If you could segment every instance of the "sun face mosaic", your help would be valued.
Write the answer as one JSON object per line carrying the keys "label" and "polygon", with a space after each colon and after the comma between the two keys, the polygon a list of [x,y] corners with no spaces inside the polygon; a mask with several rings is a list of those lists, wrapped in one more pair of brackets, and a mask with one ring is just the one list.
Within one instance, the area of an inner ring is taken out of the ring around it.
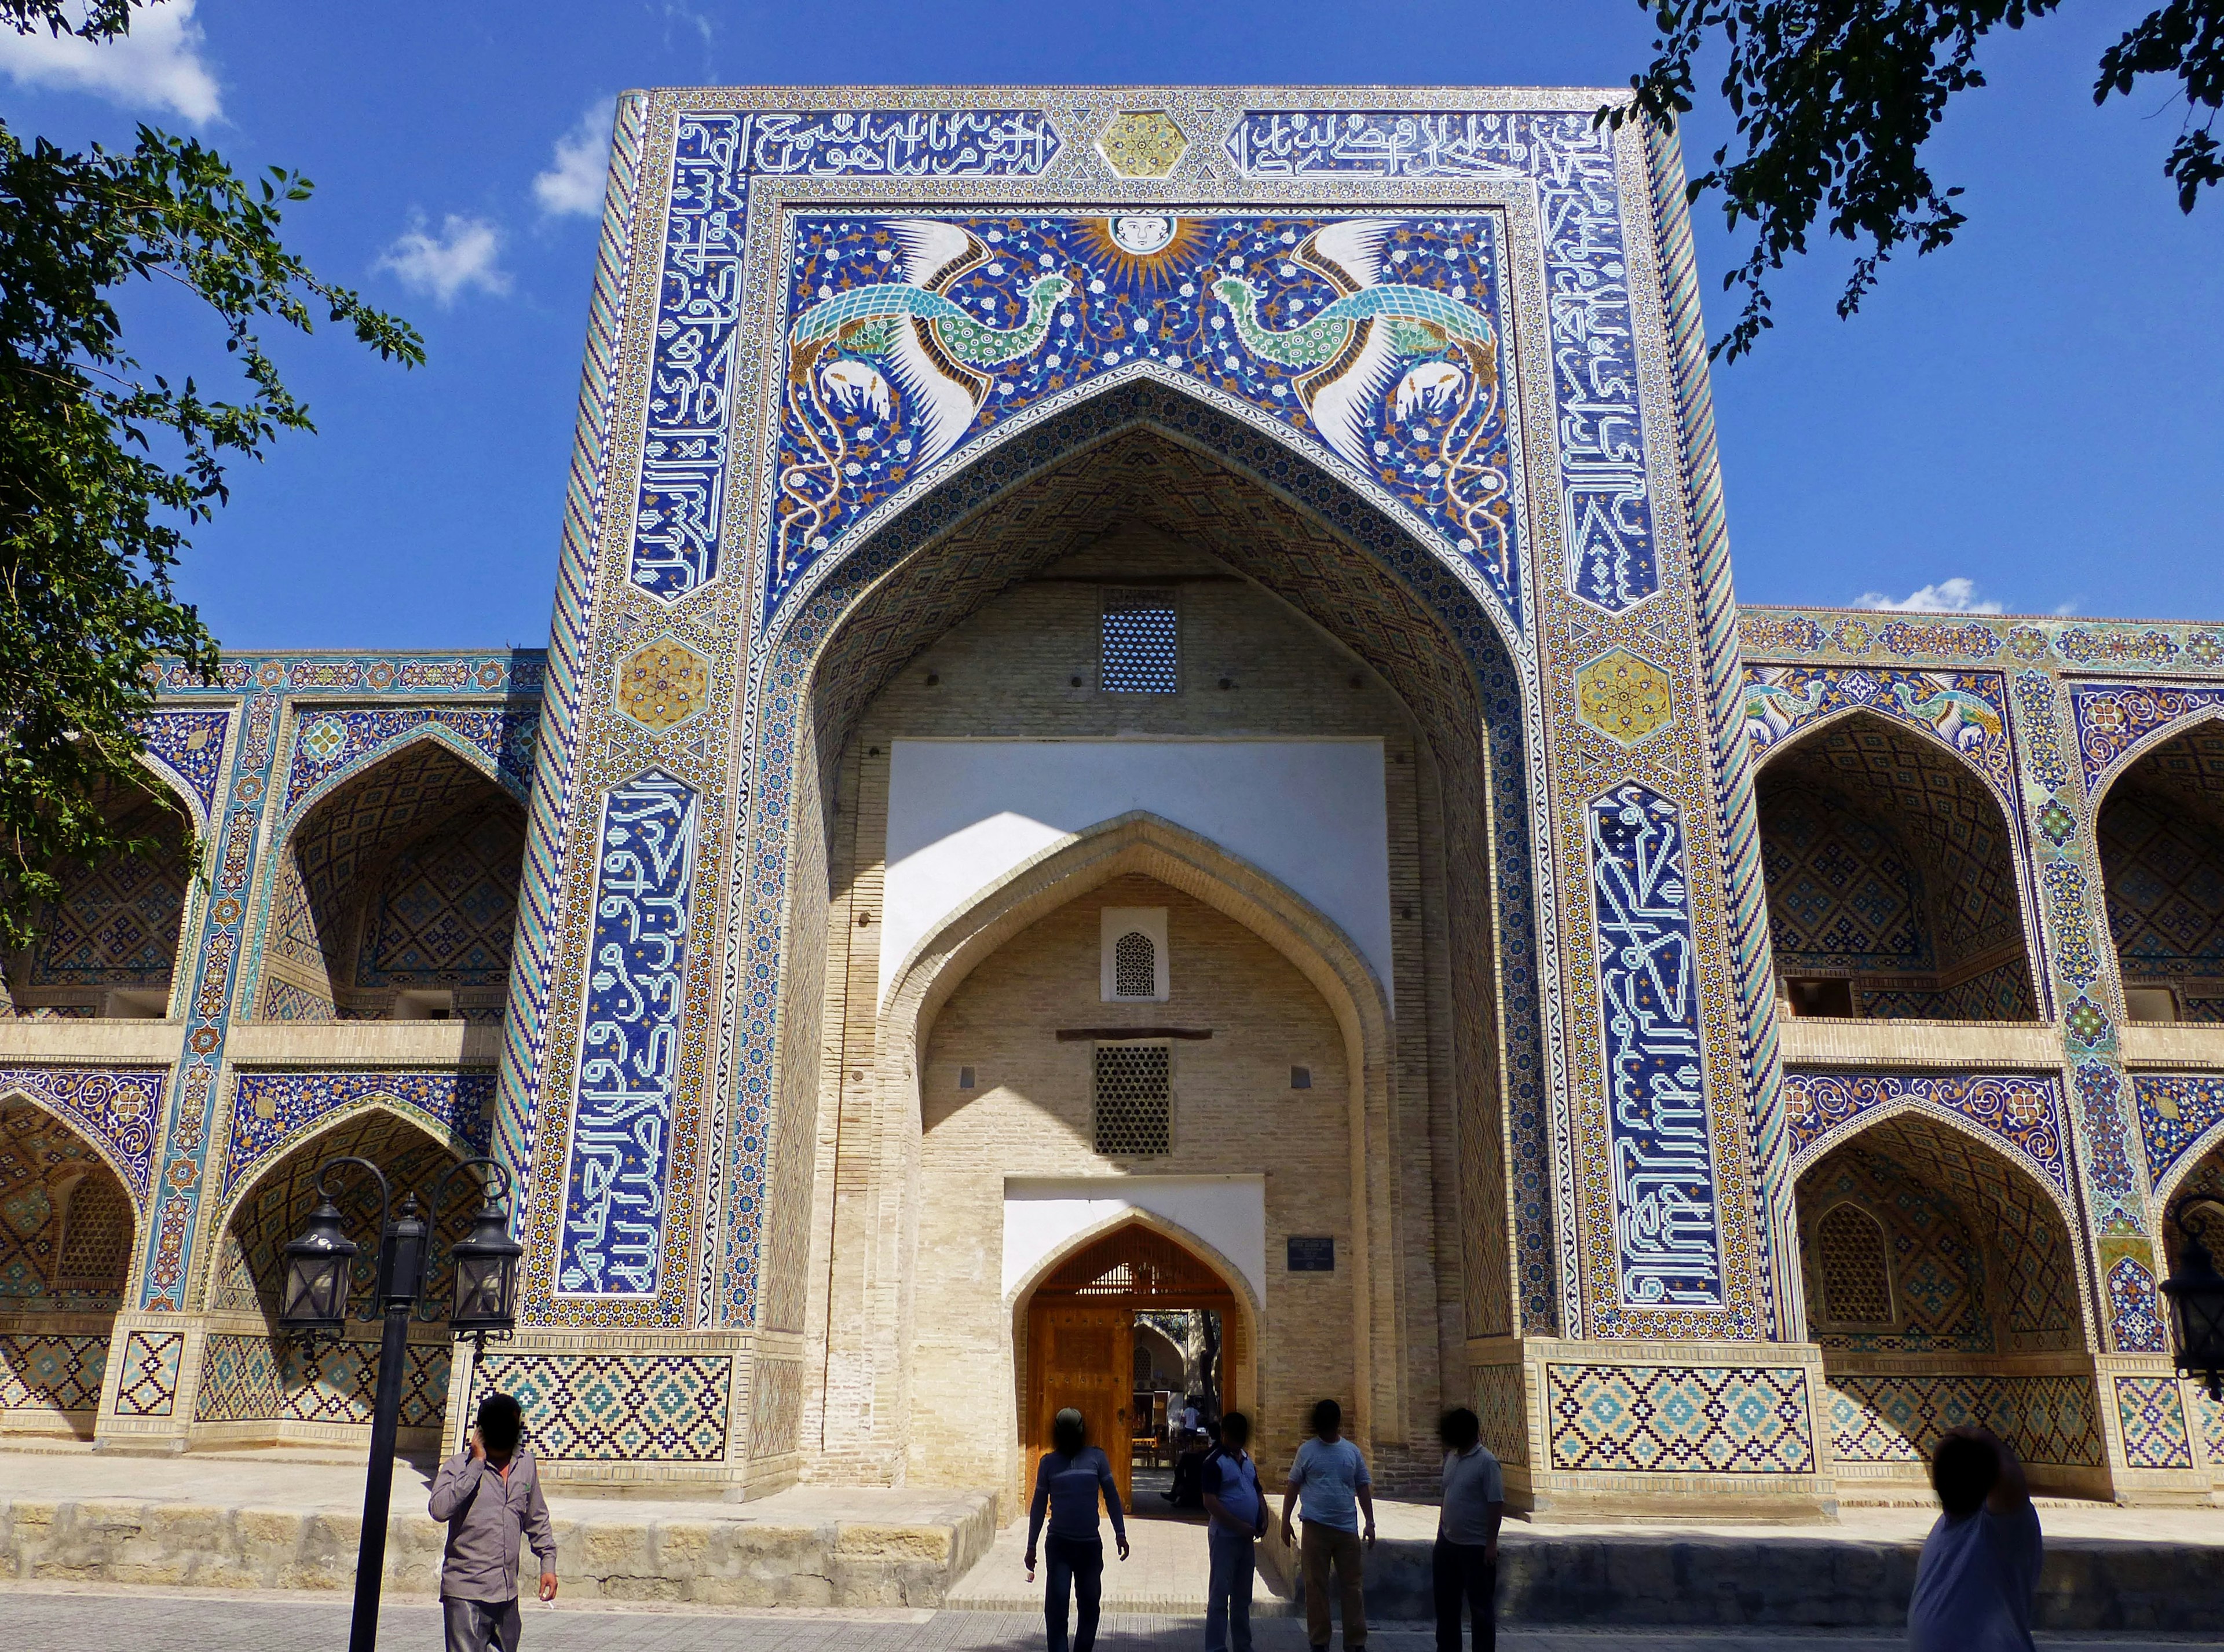
{"label": "sun face mosaic", "polygon": [[907,482],[992,426],[1121,368],[1152,365],[1261,410],[1368,478],[1460,551],[1516,617],[1521,610],[1504,385],[1508,378],[1498,219],[1489,213],[1410,218],[1109,212],[1103,215],[795,218],[787,305],[787,368],[777,453],[773,552],[763,604],[768,614],[820,557]]}

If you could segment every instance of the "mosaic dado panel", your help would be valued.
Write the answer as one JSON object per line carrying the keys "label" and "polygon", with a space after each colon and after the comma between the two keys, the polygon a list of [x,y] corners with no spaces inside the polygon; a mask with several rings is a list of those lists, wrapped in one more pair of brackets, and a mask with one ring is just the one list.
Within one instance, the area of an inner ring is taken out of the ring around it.
{"label": "mosaic dado panel", "polygon": [[1954,1427],[1979,1425],[1993,1429],[2028,1463],[2098,1468],[2106,1460],[2091,1378],[2082,1376],[2010,1377],[1990,1374],[1885,1374],[1835,1372],[1826,1382],[1836,1457],[1848,1463],[1905,1464],[1919,1472],[1944,1434]]}
{"label": "mosaic dado panel", "polygon": [[119,1416],[167,1417],[174,1413],[181,1371],[185,1338],[182,1332],[133,1331],[126,1339],[116,1406]]}
{"label": "mosaic dado panel", "polygon": [[786,1454],[797,1450],[804,1407],[805,1367],[801,1361],[758,1359],[750,1370],[752,1421],[750,1453],[753,1460]]}
{"label": "mosaic dado panel", "polygon": [[1810,1474],[1817,1472],[1807,1375],[1803,1368],[1562,1365],[1545,1365],[1547,1423],[1553,1469],[1633,1472]]}
{"label": "mosaic dado panel", "polygon": [[1473,1374],[1473,1403],[1481,1424],[1481,1440],[1503,1462],[1526,1465],[1530,1456],[1525,1368],[1518,1363],[1475,1368]]}
{"label": "mosaic dado panel", "polygon": [[98,1408],[111,1339],[101,1334],[67,1335],[26,1333],[0,1333],[0,1410],[20,1409],[88,1414]]}
{"label": "mosaic dado panel", "polygon": [[[319,1344],[313,1364],[305,1367],[300,1352],[269,1337],[212,1333],[205,1343],[194,1409],[195,1422],[284,1421],[367,1425],[371,1421],[381,1352],[378,1344],[352,1340]],[[407,1429],[438,1429],[444,1425],[451,1353],[448,1345],[413,1343],[407,1345],[399,1421]]]}
{"label": "mosaic dado panel", "polygon": [[65,1123],[96,1145],[142,1208],[149,1195],[155,1146],[155,1133],[160,1123],[167,1071],[96,1068],[0,1068],[0,1101],[20,1095]]}
{"label": "mosaic dado panel", "polygon": [[2160,1469],[2190,1469],[2196,1466],[2194,1438],[2187,1418],[2183,1387],[2176,1377],[2119,1377],[2113,1382],[2126,1461],[2132,1467]]}
{"label": "mosaic dado panel", "polygon": [[2168,1180],[2196,1145],[2217,1141],[2216,1125],[2224,1122],[2224,1076],[2202,1074],[2172,1075],[2141,1073],[2132,1077],[2133,1096],[2151,1179],[2158,1187]]}
{"label": "mosaic dado panel", "polygon": [[382,1105],[420,1123],[436,1136],[471,1155],[486,1154],[490,1142],[496,1084],[492,1072],[367,1073],[363,1072],[256,1072],[241,1073],[236,1086],[224,1160],[222,1196],[227,1200],[266,1161],[308,1130],[361,1108]]}
{"label": "mosaic dado panel", "polygon": [[543,1462],[716,1463],[725,1458],[732,1361],[725,1355],[515,1354],[490,1351],[475,1370],[471,1402],[474,1408],[489,1393],[503,1392],[518,1398],[527,1419],[528,1442]]}
{"label": "mosaic dado panel", "polygon": [[2064,1196],[2071,1197],[2068,1123],[2061,1078],[2056,1073],[1987,1074],[1785,1072],[1785,1102],[1793,1145],[1795,1169],[1803,1168],[1890,1109],[1935,1111],[1974,1125],[1995,1138]]}

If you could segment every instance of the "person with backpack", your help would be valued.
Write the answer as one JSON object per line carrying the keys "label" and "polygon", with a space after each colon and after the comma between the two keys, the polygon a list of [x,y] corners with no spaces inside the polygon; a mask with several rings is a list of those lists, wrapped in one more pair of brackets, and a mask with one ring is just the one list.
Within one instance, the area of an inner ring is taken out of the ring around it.
{"label": "person with backpack", "polygon": [[1131,1551],[1125,1532],[1124,1511],[1105,1452],[1088,1444],[1085,1418],[1079,1410],[1070,1408],[1058,1411],[1052,1423],[1053,1449],[1039,1462],[1024,1561],[1027,1582],[1034,1581],[1039,1541],[1048,1514],[1049,1536],[1043,1552],[1049,1561],[1046,1601],[1048,1652],[1068,1652],[1067,1618],[1069,1596],[1077,1601],[1078,1611],[1071,1652],[1091,1652],[1099,1619],[1104,1553],[1098,1522],[1099,1496],[1112,1521],[1120,1559],[1127,1561]]}
{"label": "person with backpack", "polygon": [[1254,1543],[1267,1530],[1267,1507],[1255,1465],[1248,1451],[1251,1431],[1248,1415],[1237,1410],[1221,1418],[1219,1443],[1205,1459],[1201,1472],[1204,1506],[1208,1515],[1209,1585],[1205,1626],[1206,1652],[1229,1652],[1232,1637],[1233,1652],[1252,1652],[1250,1614],[1255,1574]]}

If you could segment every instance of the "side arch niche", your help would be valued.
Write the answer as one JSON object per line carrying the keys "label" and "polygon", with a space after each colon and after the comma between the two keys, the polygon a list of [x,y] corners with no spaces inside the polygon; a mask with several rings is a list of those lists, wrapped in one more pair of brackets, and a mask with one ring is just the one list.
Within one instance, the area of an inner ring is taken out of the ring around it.
{"label": "side arch niche", "polygon": [[[1025,444],[979,459],[853,549],[814,591],[797,595],[762,650],[763,669],[795,686],[793,722],[764,729],[751,786],[760,834],[786,833],[777,936],[750,927],[742,946],[780,946],[778,1093],[819,1110],[781,1117],[766,1152],[763,1234],[737,1220],[731,1182],[719,1221],[714,1300],[738,1313],[746,1275],[760,1325],[804,1332],[809,1371],[801,1432],[812,1448],[893,1465],[928,1401],[913,1359],[921,1104],[945,1079],[929,1045],[937,1010],[968,972],[929,952],[1002,945],[957,921],[1007,898],[1012,912],[982,918],[1007,936],[1072,901],[1071,892],[1014,896],[1005,882],[1034,856],[1145,813],[1178,829],[1153,840],[1166,864],[1108,870],[1089,902],[1172,913],[1166,999],[1101,993],[1096,904],[1089,905],[1079,1010],[1063,1027],[1191,1027],[1203,976],[1184,956],[1180,911],[1206,914],[1274,957],[1273,902],[1231,918],[1172,841],[1183,833],[1289,886],[1330,920],[1373,981],[1338,983],[1312,940],[1280,953],[1276,965],[1311,979],[1333,1027],[1326,1054],[1261,1056],[1260,1107],[1344,1109],[1352,1084],[1368,1098],[1354,1136],[1364,1225],[1336,1235],[1336,1279],[1355,1279],[1371,1370],[1356,1403],[1378,1456],[1432,1461],[1436,1410],[1471,1393],[1470,1343],[1557,1330],[1561,1286],[1549,1150],[1520,679],[1490,615],[1453,572],[1301,462],[1197,403],[1154,387],[1044,421]],[[1085,749],[1125,773],[1151,747],[1210,750],[1222,790],[1248,799],[1265,747],[1304,737],[1319,751],[1365,749],[1375,778],[1281,799],[1273,825],[1298,842],[1354,795],[1381,798],[1374,854],[1387,869],[1369,917],[1357,917],[1247,837],[1243,820],[1191,808],[1151,778],[1084,805],[1065,783],[1034,787],[985,832],[1005,846],[927,890],[918,872],[966,827],[957,820],[1008,782],[991,772],[1024,748]],[[1153,692],[1107,690],[1101,669],[1107,593],[1161,592],[1179,660]],[[1169,1040],[1175,1101],[1203,1044]],[[1382,1006],[1381,1058],[1356,1022],[1366,999]],[[1134,1170],[1178,1174],[1179,1149]],[[942,803],[926,807],[919,776],[939,772]],[[858,1383],[877,1385],[870,1407],[848,1402]]]}
{"label": "side arch niche", "polygon": [[98,789],[99,806],[112,831],[146,847],[143,855],[117,849],[87,864],[66,859],[50,869],[60,888],[35,915],[36,935],[30,946],[5,959],[0,1017],[163,1019],[168,1015],[180,932],[193,874],[187,851],[193,834],[186,810],[162,782],[150,772],[145,786],[105,782]]}
{"label": "side arch niche", "polygon": [[1885,1115],[1825,1150],[1798,1174],[1794,1193],[1803,1288],[1811,1334],[1822,1346],[1841,1500],[1898,1497],[1927,1483],[1929,1455],[1944,1430],[1963,1421],[1984,1422],[2010,1441],[2030,1467],[2034,1484],[2077,1496],[2107,1492],[2106,1457],[2094,1385],[2088,1283],[2069,1222],[2052,1189],[1974,1134],[1919,1111]]}
{"label": "side arch niche", "polygon": [[[2158,1214],[2183,1199],[2202,1195],[2224,1202],[2224,1139],[2217,1140],[2191,1164],[2163,1179],[2157,1189]],[[2224,1402],[2210,1400],[2202,1383],[2193,1382],[2183,1384],[2191,1424],[2201,1437],[2215,1488],[2224,1491]],[[2224,1210],[2213,1206],[2198,1207],[2188,1214],[2214,1256],[2224,1256]],[[2159,1223],[2165,1277],[2177,1272],[2183,1247],[2182,1236],[2174,1224]]]}
{"label": "side arch niche", "polygon": [[499,1021],[502,1013],[523,855],[525,811],[512,795],[471,763],[429,735],[402,745],[308,802],[290,828],[271,878],[255,1015],[263,1020],[451,1019]]}
{"label": "side arch niche", "polygon": [[1754,784],[1780,1010],[1799,1017],[2028,1022],[2038,1019],[2014,839],[2003,810],[1980,774],[1936,741],[1864,710],[1814,727],[1765,755]]}
{"label": "side arch niche", "polygon": [[2108,922],[2119,962],[2129,1020],[2224,1023],[2224,724],[2211,719],[2150,748],[2118,774],[2101,801],[2096,826]]}
{"label": "side arch niche", "polygon": [[127,1288],[137,1236],[136,1207],[130,1192],[96,1147],[76,1130],[20,1093],[0,1092],[0,1433],[92,1436],[106,1363],[112,1354],[114,1321]]}
{"label": "side arch niche", "polygon": [[[316,1204],[319,1168],[342,1155],[369,1159],[386,1174],[397,1207],[409,1191],[428,1197],[433,1186],[463,1155],[395,1111],[374,1104],[340,1116],[307,1133],[238,1189],[223,1215],[204,1275],[207,1330],[201,1350],[189,1435],[196,1443],[359,1442],[367,1437],[378,1372],[382,1311],[375,1295],[380,1201],[376,1182],[357,1167],[337,1167],[325,1182],[342,1212],[346,1235],[357,1244],[346,1332],[338,1344],[319,1343],[311,1360],[281,1333],[275,1322],[285,1244],[302,1232]],[[454,1285],[447,1247],[464,1234],[477,1206],[477,1186],[467,1173],[450,1181],[417,1320],[411,1327],[398,1436],[403,1450],[437,1449],[444,1421],[450,1360],[445,1319]]]}

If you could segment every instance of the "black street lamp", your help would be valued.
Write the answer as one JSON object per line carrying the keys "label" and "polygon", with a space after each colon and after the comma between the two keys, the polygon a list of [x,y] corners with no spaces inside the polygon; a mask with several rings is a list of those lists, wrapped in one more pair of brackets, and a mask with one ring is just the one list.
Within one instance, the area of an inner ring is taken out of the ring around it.
{"label": "black street lamp", "polygon": [[513,1332],[521,1247],[508,1237],[506,1214],[511,1180],[505,1166],[480,1156],[452,1165],[433,1186],[431,1223],[418,1218],[416,1194],[408,1193],[398,1214],[392,1211],[389,1184],[376,1163],[346,1155],[320,1165],[315,1182],[319,1202],[302,1236],[287,1243],[278,1324],[313,1356],[317,1338],[339,1339],[346,1318],[353,1262],[360,1250],[342,1231],[341,1213],[323,1184],[329,1171],[350,1164],[370,1172],[381,1194],[379,1269],[376,1289],[383,1320],[349,1652],[375,1652],[408,1327],[426,1282],[428,1241],[436,1241],[440,1206],[449,1180],[468,1168],[488,1166],[500,1180],[499,1199],[491,1182],[483,1188],[482,1206],[469,1235],[451,1248],[456,1268],[450,1331],[473,1339],[481,1356],[489,1336],[504,1339]]}
{"label": "black street lamp", "polygon": [[2189,1207],[2206,1204],[2224,1210],[2224,1199],[2196,1193],[2179,1199],[2170,1206],[2166,1220],[2177,1227],[2180,1236],[2178,1269],[2160,1287],[2168,1301],[2176,1345],[2176,1366],[2181,1377],[2202,1376],[2211,1400],[2224,1399],[2224,1277],[2218,1274],[2208,1249],[2197,1231],[2188,1225],[2183,1218]]}

